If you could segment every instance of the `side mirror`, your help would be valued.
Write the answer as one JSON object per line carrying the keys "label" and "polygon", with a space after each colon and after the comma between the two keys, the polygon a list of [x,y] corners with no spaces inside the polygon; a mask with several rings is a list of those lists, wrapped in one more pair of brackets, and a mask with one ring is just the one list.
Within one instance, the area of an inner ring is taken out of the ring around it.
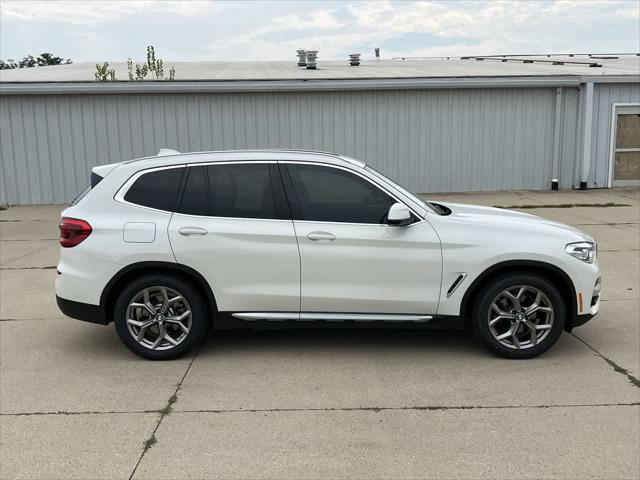
{"label": "side mirror", "polygon": [[405,226],[413,223],[410,210],[402,203],[396,203],[391,206],[387,215],[387,221],[389,225],[401,226]]}

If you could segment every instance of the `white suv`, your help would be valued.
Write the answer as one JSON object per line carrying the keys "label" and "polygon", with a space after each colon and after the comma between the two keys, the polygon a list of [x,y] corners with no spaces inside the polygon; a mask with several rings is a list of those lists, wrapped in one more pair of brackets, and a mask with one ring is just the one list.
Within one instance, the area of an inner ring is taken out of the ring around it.
{"label": "white suv", "polygon": [[321,325],[421,324],[433,328],[461,328],[467,321],[484,344],[501,357],[530,358],[548,350],[562,333],[589,320],[599,310],[600,278],[594,239],[568,226],[523,213],[488,207],[424,202],[360,161],[334,154],[287,150],[255,150],[183,154],[162,149],[157,156],[93,168],[90,187],[64,211],[60,226],[61,255],[57,269],[56,292],[59,307],[67,316],[105,325],[113,321],[124,344],[134,352],[148,359],[170,359],[186,353],[202,340],[210,324],[217,329],[251,325],[273,326]]}

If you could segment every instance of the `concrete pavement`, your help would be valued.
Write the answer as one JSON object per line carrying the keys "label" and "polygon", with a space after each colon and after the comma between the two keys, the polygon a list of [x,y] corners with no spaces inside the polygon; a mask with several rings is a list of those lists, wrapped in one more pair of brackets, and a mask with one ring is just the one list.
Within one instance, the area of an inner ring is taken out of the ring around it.
{"label": "concrete pavement", "polygon": [[563,336],[554,349],[531,361],[506,361],[492,356],[463,332],[369,331],[233,332],[211,335],[196,354],[177,361],[160,363],[141,360],[121,345],[113,329],[67,319],[56,309],[52,286],[58,254],[56,224],[60,206],[14,207],[0,212],[0,478],[585,478],[639,478],[640,466],[640,191],[635,188],[578,192],[518,192],[483,194],[433,195],[432,199],[513,207],[580,227],[598,239],[604,278],[602,312],[592,322]]}

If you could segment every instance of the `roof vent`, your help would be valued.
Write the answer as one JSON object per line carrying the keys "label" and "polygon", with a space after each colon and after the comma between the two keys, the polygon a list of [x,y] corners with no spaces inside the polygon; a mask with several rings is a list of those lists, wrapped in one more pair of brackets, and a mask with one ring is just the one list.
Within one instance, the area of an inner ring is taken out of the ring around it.
{"label": "roof vent", "polygon": [[349,61],[351,66],[356,66],[360,65],[360,58],[361,54],[349,54]]}
{"label": "roof vent", "polygon": [[177,155],[181,153],[173,149],[165,148],[161,148],[158,153],[157,156],[164,156]]}
{"label": "roof vent", "polygon": [[318,51],[316,50],[307,50],[306,53],[306,68],[309,69],[316,69],[317,63],[317,57]]}
{"label": "roof vent", "polygon": [[298,57],[298,61],[297,65],[303,67],[307,65],[306,61],[307,57],[306,51],[303,49],[298,49],[297,52]]}
{"label": "roof vent", "polygon": [[380,57],[380,48],[376,47],[375,49],[374,47],[375,57],[377,59],[381,58]]}

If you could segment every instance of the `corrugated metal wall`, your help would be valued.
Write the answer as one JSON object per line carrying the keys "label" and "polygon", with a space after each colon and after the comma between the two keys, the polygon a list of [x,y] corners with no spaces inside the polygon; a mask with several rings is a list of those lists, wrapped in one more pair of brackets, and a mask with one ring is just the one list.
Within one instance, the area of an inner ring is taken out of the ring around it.
{"label": "corrugated metal wall", "polygon": [[640,84],[612,84],[596,83],[594,87],[592,138],[591,155],[591,165],[588,183],[588,188],[599,187],[607,187],[609,171],[612,105],[616,103],[631,103],[640,104]]}
{"label": "corrugated metal wall", "polygon": [[[266,147],[309,148],[343,153],[364,160],[415,192],[431,192],[524,189],[547,189],[550,185],[554,123],[555,89],[550,88],[282,93],[77,95],[3,96],[0,101],[1,181],[0,204],[66,203],[88,183],[90,167],[155,154],[162,146],[187,151]],[[574,173],[576,138],[577,92],[572,87],[564,93],[561,150],[561,186],[571,187]]]}

